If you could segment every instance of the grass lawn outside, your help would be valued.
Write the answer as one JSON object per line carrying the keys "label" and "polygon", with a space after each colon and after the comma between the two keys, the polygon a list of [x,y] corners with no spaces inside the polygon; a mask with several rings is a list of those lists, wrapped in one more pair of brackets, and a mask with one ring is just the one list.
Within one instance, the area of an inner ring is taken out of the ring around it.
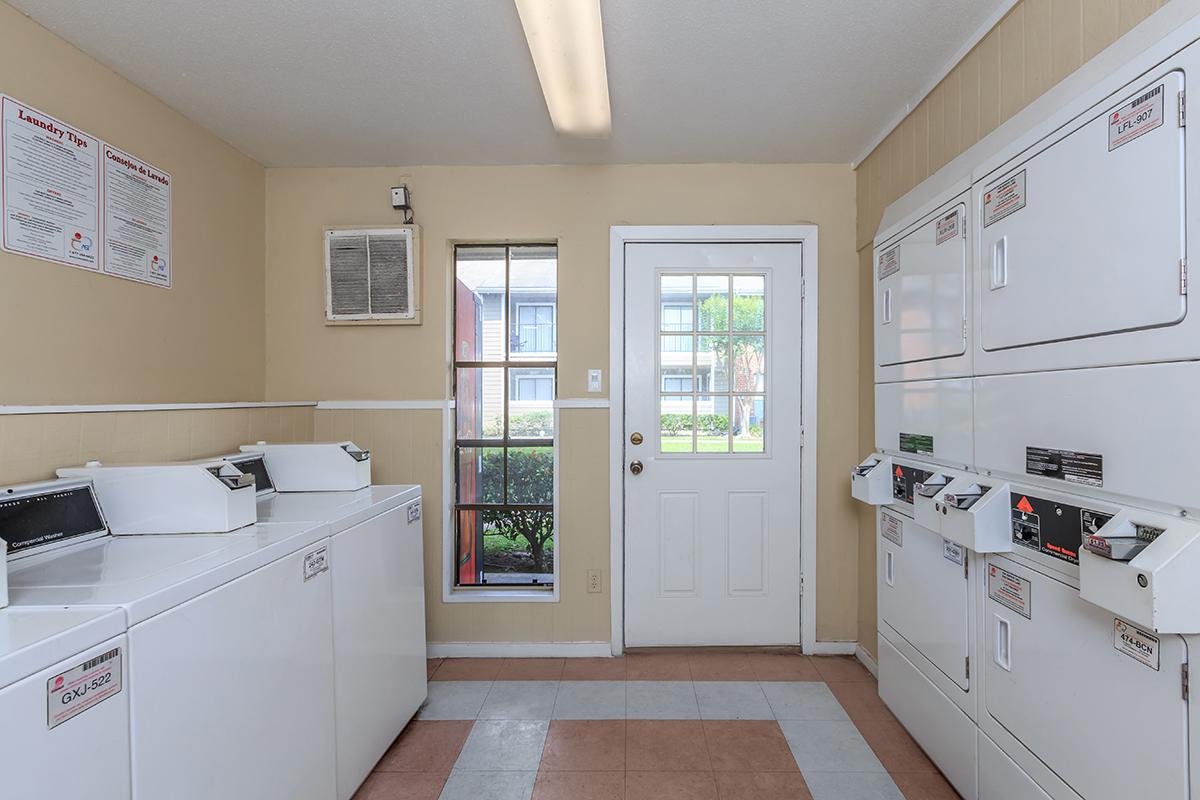
{"label": "grass lawn outside", "polygon": [[[671,436],[662,436],[660,440],[662,452],[667,453],[690,453],[692,445],[690,433]],[[721,453],[728,452],[728,438],[723,436],[700,435],[696,439],[697,453]],[[735,453],[763,453],[763,442],[760,438],[734,438],[733,447]]]}

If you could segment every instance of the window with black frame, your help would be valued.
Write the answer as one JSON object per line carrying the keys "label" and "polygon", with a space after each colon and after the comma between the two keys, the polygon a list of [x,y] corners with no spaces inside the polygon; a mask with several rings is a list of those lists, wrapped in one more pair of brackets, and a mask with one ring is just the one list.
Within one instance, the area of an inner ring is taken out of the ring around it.
{"label": "window with black frame", "polygon": [[454,346],[456,436],[454,450],[455,478],[455,587],[553,586],[555,550],[554,487],[554,409],[557,357],[557,253],[555,244],[524,244],[516,245],[459,245],[455,247]]}

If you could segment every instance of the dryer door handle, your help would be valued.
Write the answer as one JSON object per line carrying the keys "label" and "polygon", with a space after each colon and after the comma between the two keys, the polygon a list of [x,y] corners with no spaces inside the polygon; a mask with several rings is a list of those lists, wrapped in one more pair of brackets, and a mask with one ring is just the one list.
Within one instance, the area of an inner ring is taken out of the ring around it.
{"label": "dryer door handle", "polygon": [[994,242],[992,250],[991,291],[1007,286],[1008,278],[1007,251],[1007,236],[1001,236]]}
{"label": "dryer door handle", "polygon": [[993,657],[996,664],[1006,671],[1011,671],[1011,625],[1009,621],[995,614],[996,628],[996,637]]}

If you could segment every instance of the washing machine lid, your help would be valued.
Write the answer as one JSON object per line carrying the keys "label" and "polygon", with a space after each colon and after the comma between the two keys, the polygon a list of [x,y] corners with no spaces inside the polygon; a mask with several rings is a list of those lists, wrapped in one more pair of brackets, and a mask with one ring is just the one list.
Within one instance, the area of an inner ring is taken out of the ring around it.
{"label": "washing machine lid", "polygon": [[330,525],[330,534],[334,535],[362,522],[420,497],[421,489],[419,485],[374,485],[350,492],[308,492],[278,493],[259,499],[257,506],[259,523],[280,523],[303,522],[326,523]]}
{"label": "washing machine lid", "polygon": [[328,536],[328,526],[305,523],[257,524],[224,534],[157,535],[109,537],[10,563],[9,581],[10,603],[15,606],[54,605],[75,607],[112,606],[123,608],[130,627]]}
{"label": "washing machine lid", "polygon": [[124,616],[120,610],[108,608],[80,608],[30,607],[10,606],[0,611],[0,689],[124,632],[126,628]]}

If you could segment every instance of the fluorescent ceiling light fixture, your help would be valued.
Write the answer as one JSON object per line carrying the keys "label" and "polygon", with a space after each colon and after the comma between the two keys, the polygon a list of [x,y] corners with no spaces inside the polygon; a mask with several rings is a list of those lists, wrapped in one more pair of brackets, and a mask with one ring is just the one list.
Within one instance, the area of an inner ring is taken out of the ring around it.
{"label": "fluorescent ceiling light fixture", "polygon": [[611,116],[599,0],[515,0],[519,15],[554,128],[561,133],[589,137],[605,137],[611,132]]}

